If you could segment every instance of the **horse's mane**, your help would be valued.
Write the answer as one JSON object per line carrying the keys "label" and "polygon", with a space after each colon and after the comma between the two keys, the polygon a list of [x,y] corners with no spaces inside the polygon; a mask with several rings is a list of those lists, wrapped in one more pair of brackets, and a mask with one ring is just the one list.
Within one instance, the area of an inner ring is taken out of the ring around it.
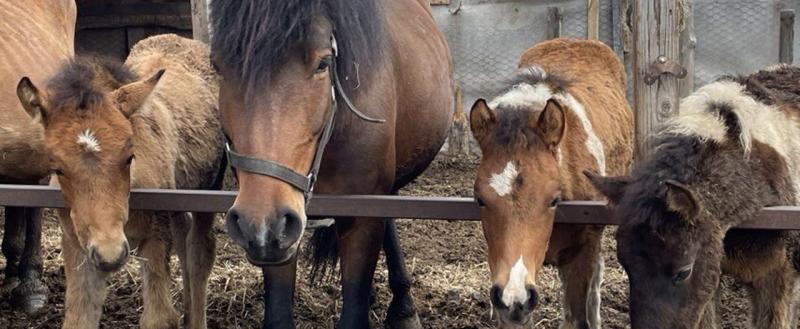
{"label": "horse's mane", "polygon": [[375,65],[380,62],[383,43],[381,30],[383,26],[383,18],[376,0],[249,0],[231,1],[217,0],[210,3],[211,27],[213,36],[211,43],[215,58],[236,74],[248,91],[253,85],[268,83],[274,70],[293,47],[307,45],[313,19],[321,15],[327,18],[332,25],[339,49],[339,74],[345,77],[351,77],[352,85],[358,84],[356,77],[358,73],[370,72]]}
{"label": "horse's mane", "polygon": [[138,76],[128,67],[118,61],[109,58],[97,56],[81,56],[69,60],[63,63],[57,72],[47,83],[49,92],[48,105],[51,109],[61,109],[74,108],[80,110],[99,105],[103,100],[104,94],[132,82],[138,80]]}

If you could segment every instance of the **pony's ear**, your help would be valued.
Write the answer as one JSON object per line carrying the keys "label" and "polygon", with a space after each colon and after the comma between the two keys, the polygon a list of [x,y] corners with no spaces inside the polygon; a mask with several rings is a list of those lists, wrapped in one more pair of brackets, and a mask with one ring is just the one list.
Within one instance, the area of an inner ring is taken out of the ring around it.
{"label": "pony's ear", "polygon": [[613,204],[619,204],[626,191],[627,187],[631,184],[632,180],[629,176],[601,176],[587,170],[583,172],[591,184]]}
{"label": "pony's ear", "polygon": [[145,102],[154,89],[158,82],[166,71],[162,69],[157,72],[147,79],[127,84],[112,92],[111,98],[117,105],[120,111],[127,117],[129,117],[135,113]]}
{"label": "pony's ear", "polygon": [[669,209],[679,214],[683,219],[690,224],[699,212],[700,207],[696,197],[692,191],[685,185],[674,180],[667,180],[663,182],[667,186],[666,199],[666,203]]}
{"label": "pony's ear", "polygon": [[557,101],[552,98],[547,101],[544,109],[539,116],[534,129],[549,149],[554,151],[563,138],[566,131],[566,116],[562,105]]}
{"label": "pony's ear", "polygon": [[28,77],[23,77],[19,82],[17,86],[17,95],[25,111],[30,117],[43,123],[46,116],[46,112],[44,104],[44,96],[32,82]]}
{"label": "pony's ear", "polygon": [[477,100],[471,108],[470,117],[470,126],[472,133],[476,140],[482,141],[489,132],[496,121],[495,113],[490,109],[485,100],[481,98]]}

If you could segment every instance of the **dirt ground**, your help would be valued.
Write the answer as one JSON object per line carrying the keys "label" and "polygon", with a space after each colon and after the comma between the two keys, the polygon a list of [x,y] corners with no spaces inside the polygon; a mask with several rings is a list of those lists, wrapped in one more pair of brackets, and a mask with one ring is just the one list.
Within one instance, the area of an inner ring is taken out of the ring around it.
{"label": "dirt ground", "polygon": [[[408,266],[414,278],[413,292],[423,326],[427,328],[492,328],[493,324],[488,294],[489,288],[485,246],[479,223],[423,220],[400,220],[398,227]],[[218,252],[215,266],[209,285],[208,328],[260,328],[263,310],[261,271],[246,262],[240,249],[227,238],[222,221],[217,219]],[[60,328],[64,308],[63,299],[64,290],[63,265],[60,258],[59,227],[51,212],[47,214],[45,225],[44,244],[45,279],[50,291],[50,302],[42,314],[32,318],[11,310],[5,299],[0,300],[0,328]],[[446,196],[471,196],[473,174],[478,161],[477,157],[456,157],[440,156],[426,173],[403,191],[403,195]],[[336,282],[312,286],[305,281],[308,261],[301,258],[295,314],[299,328],[333,328],[341,305],[340,288]],[[118,329],[137,328],[141,309],[141,280],[135,260],[110,278],[110,289],[100,327]],[[604,246],[606,267],[602,293],[602,315],[604,328],[628,328],[627,279],[614,254],[613,228],[607,228]],[[554,268],[545,268],[540,276],[542,302],[532,326],[536,328],[558,328],[560,316],[560,283]],[[726,278],[722,301],[723,328],[746,328],[749,305],[743,288],[733,285]],[[377,297],[370,316],[381,327],[390,298],[385,265],[381,259],[375,280]],[[175,282],[172,293],[179,308],[181,281],[179,277],[177,257],[173,257],[172,265]],[[4,260],[0,258],[0,269],[4,266]]]}

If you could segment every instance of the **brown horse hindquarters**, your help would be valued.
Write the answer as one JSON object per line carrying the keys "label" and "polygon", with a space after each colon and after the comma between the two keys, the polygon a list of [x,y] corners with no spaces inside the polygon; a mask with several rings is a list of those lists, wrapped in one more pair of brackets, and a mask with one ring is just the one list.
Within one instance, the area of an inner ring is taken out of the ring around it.
{"label": "brown horse hindquarters", "polygon": [[[47,175],[49,167],[42,143],[42,127],[25,113],[15,93],[17,83],[22,76],[44,79],[55,71],[59,64],[72,55],[76,14],[76,6],[73,0],[53,1],[0,1],[0,34],[4,40],[0,44],[0,156],[0,183],[13,184],[36,184]],[[6,207],[2,250],[7,262],[2,290],[11,292],[12,306],[28,313],[35,313],[45,305],[47,288],[40,279],[42,269],[41,250],[41,219],[39,209]]]}

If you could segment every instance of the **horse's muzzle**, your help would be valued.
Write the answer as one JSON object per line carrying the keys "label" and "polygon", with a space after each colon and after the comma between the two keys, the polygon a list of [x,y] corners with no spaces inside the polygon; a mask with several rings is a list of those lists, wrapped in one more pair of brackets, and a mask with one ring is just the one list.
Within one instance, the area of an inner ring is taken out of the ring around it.
{"label": "horse's muzzle", "polygon": [[526,325],[530,320],[533,311],[538,303],[538,294],[536,290],[533,286],[526,287],[528,299],[523,302],[513,302],[512,305],[506,305],[503,301],[502,297],[504,289],[494,284],[490,292],[491,301],[498,315],[500,322],[502,328],[503,325],[515,327]]}
{"label": "horse's muzzle", "polygon": [[[227,212],[226,223],[231,238],[246,251],[248,262],[258,266],[268,266],[284,264],[294,256],[304,229],[304,222],[296,212],[288,208],[278,211],[276,216],[272,218],[255,219],[246,217],[245,212],[234,207]],[[264,222],[259,224],[256,220]]]}
{"label": "horse's muzzle", "polygon": [[92,264],[99,270],[105,272],[112,272],[117,270],[121,268],[126,262],[128,258],[129,252],[129,246],[127,242],[128,241],[124,241],[123,247],[121,252],[115,258],[111,259],[107,259],[99,254],[96,247],[92,247],[90,248],[88,257]]}

